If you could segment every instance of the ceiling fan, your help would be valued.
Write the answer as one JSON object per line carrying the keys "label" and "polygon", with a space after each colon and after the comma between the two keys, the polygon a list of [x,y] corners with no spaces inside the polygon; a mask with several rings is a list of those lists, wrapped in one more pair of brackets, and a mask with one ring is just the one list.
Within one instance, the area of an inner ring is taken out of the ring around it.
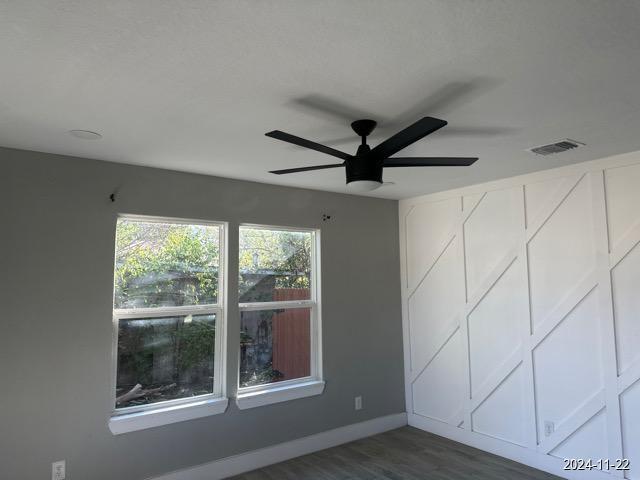
{"label": "ceiling fan", "polygon": [[351,123],[352,130],[363,139],[355,155],[349,154],[327,146],[277,130],[266,133],[264,135],[339,158],[344,162],[331,164],[270,171],[277,175],[331,168],[345,167],[347,185],[352,191],[361,192],[374,190],[382,185],[383,168],[400,167],[415,167],[468,166],[473,164],[479,158],[471,157],[393,157],[391,156],[417,141],[447,125],[446,121],[431,117],[424,117],[372,148],[367,144],[366,139],[377,126],[377,122],[367,119],[357,120]]}

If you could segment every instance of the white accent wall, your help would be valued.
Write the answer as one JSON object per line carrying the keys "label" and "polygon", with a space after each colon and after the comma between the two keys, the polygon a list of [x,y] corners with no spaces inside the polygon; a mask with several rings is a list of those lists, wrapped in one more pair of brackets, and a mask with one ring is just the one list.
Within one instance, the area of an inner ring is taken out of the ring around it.
{"label": "white accent wall", "polygon": [[[400,201],[400,230],[407,413],[412,425],[569,478],[640,478],[640,152]],[[563,458],[607,459],[629,458],[632,470],[626,472],[563,472]]]}

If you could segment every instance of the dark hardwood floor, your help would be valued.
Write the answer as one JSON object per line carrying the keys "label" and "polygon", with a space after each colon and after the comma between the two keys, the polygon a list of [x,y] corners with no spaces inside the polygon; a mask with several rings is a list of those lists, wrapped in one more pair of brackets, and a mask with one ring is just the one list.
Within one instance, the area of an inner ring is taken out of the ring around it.
{"label": "dark hardwood floor", "polygon": [[395,430],[294,459],[233,477],[234,480],[366,480],[372,479],[409,480],[427,479],[432,480],[461,480],[466,479],[489,480],[524,480],[555,479],[561,478],[411,427],[404,427]]}

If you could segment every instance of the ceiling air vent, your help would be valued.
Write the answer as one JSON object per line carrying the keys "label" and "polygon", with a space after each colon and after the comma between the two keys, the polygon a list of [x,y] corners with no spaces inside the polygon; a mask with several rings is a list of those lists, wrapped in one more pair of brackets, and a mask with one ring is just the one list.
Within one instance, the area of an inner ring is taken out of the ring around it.
{"label": "ceiling air vent", "polygon": [[560,153],[585,145],[584,143],[579,142],[569,139],[565,139],[551,144],[535,147],[527,150],[538,155],[543,155],[543,156]]}

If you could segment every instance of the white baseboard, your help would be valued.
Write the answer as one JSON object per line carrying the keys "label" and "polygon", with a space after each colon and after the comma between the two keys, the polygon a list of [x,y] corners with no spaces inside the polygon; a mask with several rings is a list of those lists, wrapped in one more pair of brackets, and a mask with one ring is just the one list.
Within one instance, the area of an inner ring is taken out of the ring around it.
{"label": "white baseboard", "polygon": [[197,466],[172,472],[149,480],[218,480],[311,453],[363,438],[407,425],[407,413],[398,413],[334,429],[287,442],[221,459]]}
{"label": "white baseboard", "polygon": [[420,429],[455,441],[529,466],[570,480],[611,480],[618,477],[599,471],[563,471],[563,460],[514,444],[478,433],[455,427],[439,421],[413,414],[408,414],[408,424]]}

